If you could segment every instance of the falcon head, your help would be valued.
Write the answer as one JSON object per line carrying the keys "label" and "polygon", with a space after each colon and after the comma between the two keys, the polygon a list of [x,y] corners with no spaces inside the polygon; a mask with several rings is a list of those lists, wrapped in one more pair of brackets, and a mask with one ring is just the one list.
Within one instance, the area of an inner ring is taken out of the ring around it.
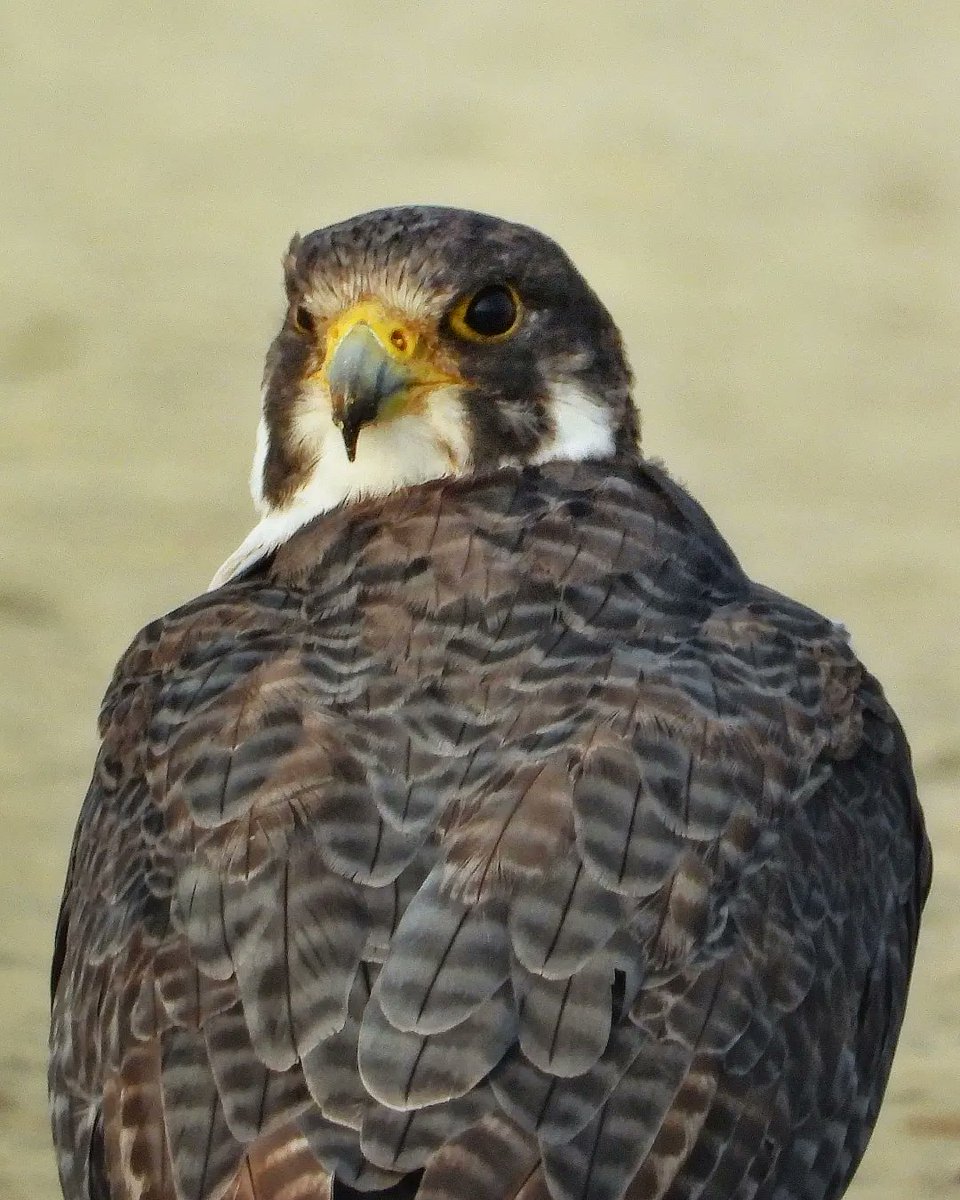
{"label": "falcon head", "polygon": [[267,354],[262,412],[250,487],[263,520],[213,580],[217,586],[283,541],[314,516],[350,499],[383,494],[426,480],[562,459],[602,458],[637,451],[638,423],[622,341],[612,318],[558,245],[533,229],[469,211],[432,207],[401,207],[372,212],[292,240],[284,261],[287,306],[283,324]]}

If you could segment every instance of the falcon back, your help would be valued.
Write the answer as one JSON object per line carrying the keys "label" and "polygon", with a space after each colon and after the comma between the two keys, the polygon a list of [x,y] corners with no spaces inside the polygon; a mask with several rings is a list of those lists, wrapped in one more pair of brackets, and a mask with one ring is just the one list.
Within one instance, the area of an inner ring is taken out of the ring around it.
{"label": "falcon back", "polygon": [[613,321],[558,247],[533,231],[468,212],[415,208],[377,212],[294,241],[285,262],[287,314],[268,358],[253,484],[262,519],[204,595],[144,628],[119,663],[100,715],[102,744],[77,828],[59,921],[53,970],[50,1094],[61,1181],[67,1200],[343,1200],[367,1192],[391,1200],[835,1200],[844,1193],[877,1118],[901,1022],[931,862],[903,729],[840,626],[750,580],[697,502],[641,453],[627,366]]}

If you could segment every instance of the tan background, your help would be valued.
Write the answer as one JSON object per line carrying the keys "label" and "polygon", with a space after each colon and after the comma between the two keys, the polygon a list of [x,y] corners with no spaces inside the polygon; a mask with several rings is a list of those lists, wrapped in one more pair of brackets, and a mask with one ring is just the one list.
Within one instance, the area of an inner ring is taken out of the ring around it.
{"label": "tan background", "polygon": [[960,621],[956,612],[960,569],[960,7],[955,0],[585,3],[211,0],[43,5],[8,0],[0,17],[0,230],[6,261],[0,285],[0,623],[0,996],[0,1200],[52,1200],[56,1192],[43,1097],[46,979],[54,918],[70,836],[94,752],[94,711],[114,660],[141,623],[196,592],[252,521],[244,484],[254,429],[261,355],[280,312],[279,257],[289,235],[385,203],[429,200],[485,209],[541,226],[566,246],[621,322],[637,369],[648,451],[663,456],[709,508],[754,574],[847,621],[864,658],[884,681],[911,735],[938,861],[910,1010],[882,1121],[851,1195],[866,1200],[960,1196]]}

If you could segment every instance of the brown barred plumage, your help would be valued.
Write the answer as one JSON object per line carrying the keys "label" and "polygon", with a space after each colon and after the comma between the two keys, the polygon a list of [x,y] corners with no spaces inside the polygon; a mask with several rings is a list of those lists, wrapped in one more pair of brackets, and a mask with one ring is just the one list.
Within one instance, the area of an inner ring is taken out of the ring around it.
{"label": "brown barred plumage", "polygon": [[839,626],[749,580],[703,511],[659,468],[621,450],[607,461],[501,468],[349,504],[314,521],[240,577],[144,628],[120,662],[101,711],[102,746],[76,834],[57,934],[49,1081],[61,1179],[67,1200],[339,1200],[367,1190],[431,1200],[834,1200],[844,1192],[877,1116],[901,1020],[930,864],[905,738],[876,681],[860,666]]}
{"label": "brown barred plumage", "polygon": [[86,1198],[91,1154],[111,1176],[111,1200],[144,1194],[205,1200],[235,1190],[287,1128],[295,1171],[324,1167],[355,1188],[381,1187],[426,1164],[422,1195],[452,1198],[451,1155],[479,1153],[471,1197],[509,1195],[513,1158],[481,1149],[515,1137],[555,1198],[726,1195],[713,1179],[756,1177],[754,1195],[839,1196],[874,1121],[899,1025],[928,867],[904,738],[877,685],[856,662],[841,631],[810,611],[749,582],[699,509],[656,467],[622,463],[502,471],[484,479],[433,484],[332,514],[297,535],[267,565],[147,627],[122,660],[102,711],[103,746],[77,834],[62,915],[65,956],[55,992],[51,1084],[66,1194]]}

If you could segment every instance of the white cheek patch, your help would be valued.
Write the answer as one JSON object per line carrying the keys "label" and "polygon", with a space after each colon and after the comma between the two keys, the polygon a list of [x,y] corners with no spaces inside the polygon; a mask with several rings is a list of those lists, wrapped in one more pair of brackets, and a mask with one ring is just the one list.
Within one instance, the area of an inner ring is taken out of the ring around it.
{"label": "white cheek patch", "polygon": [[295,437],[316,449],[317,460],[307,480],[283,508],[271,511],[263,497],[263,475],[268,437],[265,422],[261,419],[250,489],[263,518],[216,572],[210,587],[220,587],[278,547],[312,519],[350,500],[389,493],[406,486],[463,473],[470,466],[470,450],[464,406],[457,388],[444,388],[431,394],[424,412],[401,414],[381,424],[368,425],[361,430],[355,462],[349,463],[341,436],[331,421],[329,402],[319,395],[307,395],[295,423]]}
{"label": "white cheek patch", "polygon": [[561,460],[579,461],[609,456],[614,452],[615,442],[610,409],[600,404],[590,392],[572,382],[553,383],[548,388],[550,397],[549,410],[553,426],[553,433],[530,460],[535,465]]}
{"label": "white cheek patch", "polygon": [[265,417],[262,412],[261,404],[261,416],[258,423],[254,456],[249,481],[250,492],[256,509],[261,515],[265,515],[269,510],[269,506],[264,496],[264,478],[267,453],[269,445],[269,433]]}

